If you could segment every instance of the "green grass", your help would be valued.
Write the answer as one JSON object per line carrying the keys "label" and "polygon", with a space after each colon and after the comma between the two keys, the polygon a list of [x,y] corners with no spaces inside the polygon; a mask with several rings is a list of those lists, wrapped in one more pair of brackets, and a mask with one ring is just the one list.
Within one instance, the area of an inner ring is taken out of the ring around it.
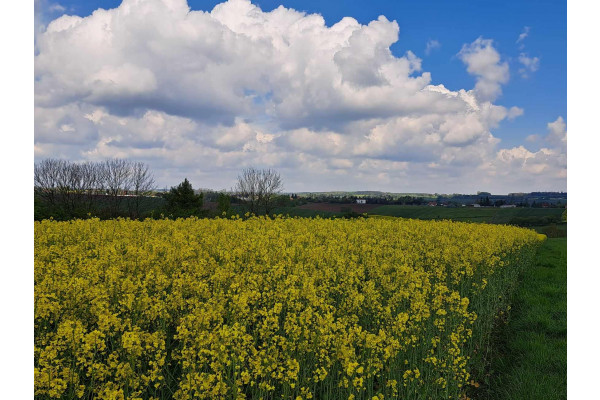
{"label": "green grass", "polygon": [[496,346],[491,359],[490,368],[479,389],[474,390],[471,396],[476,399],[506,400],[511,399],[538,399],[542,400],[567,399],[567,238],[553,238],[547,240],[538,253],[535,266],[523,273],[519,288],[515,295],[507,324],[500,323],[495,333]]}
{"label": "green grass", "polygon": [[369,211],[369,215],[378,215],[417,219],[448,219],[467,222],[480,222],[501,224],[508,223],[514,218],[545,217],[561,216],[565,209],[555,208],[507,208],[485,207],[480,208],[464,207],[451,208],[447,207],[414,206],[392,205],[385,205]]}
{"label": "green grass", "polygon": [[[503,224],[515,223],[520,226],[520,222],[534,220],[532,225],[539,223],[547,225],[548,221],[541,220],[537,221],[536,218],[559,218],[565,209],[553,208],[505,208],[505,209],[490,207],[475,208],[471,207],[459,207],[455,208],[443,207],[417,206],[385,205],[371,210],[368,215],[375,218],[396,217],[429,220],[439,220],[446,219],[464,222],[473,222]],[[310,218],[318,216],[325,218],[344,215],[344,213],[312,210],[295,207],[278,207],[271,213],[285,215]],[[550,237],[566,235],[543,231]]]}
{"label": "green grass", "polygon": [[490,208],[475,208],[469,207],[451,208],[441,207],[419,206],[385,205],[371,210],[370,214],[417,219],[449,219],[476,222],[486,222],[493,217],[498,209]]}
{"label": "green grass", "polygon": [[546,226],[536,227],[535,230],[540,233],[545,234],[547,237],[552,238],[563,237],[567,237],[567,223],[550,224]]}

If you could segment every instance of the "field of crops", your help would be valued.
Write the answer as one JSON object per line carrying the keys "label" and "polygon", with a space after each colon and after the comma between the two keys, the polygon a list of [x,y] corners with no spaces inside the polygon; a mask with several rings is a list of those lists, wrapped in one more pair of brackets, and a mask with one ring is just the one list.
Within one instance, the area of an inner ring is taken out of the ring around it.
{"label": "field of crops", "polygon": [[371,210],[368,214],[428,220],[433,219],[449,219],[464,222],[481,222],[499,224],[509,224],[516,218],[555,218],[559,219],[565,209],[561,208],[534,208],[526,207],[510,208],[488,207],[475,208],[471,207],[458,207],[454,208],[442,207],[418,206],[394,205],[385,205]]}
{"label": "field of crops", "polygon": [[90,220],[63,222],[47,221],[35,222],[35,390],[37,398],[174,399],[437,399],[460,398],[486,352],[490,332],[498,311],[507,306],[506,300],[520,271],[528,266],[544,236],[521,228],[460,223],[391,219],[357,219],[349,220],[264,218],[236,219],[139,220]]}

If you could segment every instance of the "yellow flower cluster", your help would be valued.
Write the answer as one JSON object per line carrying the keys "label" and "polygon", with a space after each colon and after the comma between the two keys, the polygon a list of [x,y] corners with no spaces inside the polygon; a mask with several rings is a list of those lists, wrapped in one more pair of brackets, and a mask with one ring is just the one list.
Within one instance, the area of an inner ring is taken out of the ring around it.
{"label": "yellow flower cluster", "polygon": [[458,398],[470,377],[471,363],[487,340],[495,316],[522,267],[527,266],[543,236],[528,230],[505,226],[392,219],[341,220],[255,217],[244,220],[236,217],[231,219],[129,220],[81,220],[66,222],[44,221],[35,224],[35,398],[164,399],[381,399]]}

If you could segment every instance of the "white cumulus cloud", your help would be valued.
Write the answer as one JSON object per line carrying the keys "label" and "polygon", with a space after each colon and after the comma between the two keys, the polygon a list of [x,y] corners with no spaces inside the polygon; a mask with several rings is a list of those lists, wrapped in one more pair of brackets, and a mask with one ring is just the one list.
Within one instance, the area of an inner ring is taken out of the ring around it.
{"label": "white cumulus cloud", "polygon": [[462,48],[458,55],[463,62],[467,65],[467,71],[478,78],[475,88],[475,92],[478,98],[483,101],[494,101],[502,92],[501,85],[507,83],[509,79],[509,66],[507,62],[501,62],[500,55],[494,47],[492,39],[484,39],[480,37],[470,44],[465,44]]}
{"label": "white cumulus cloud", "polygon": [[526,183],[539,187],[541,176],[545,185],[554,189],[563,187],[567,174],[567,164],[566,143],[567,139],[566,124],[560,115],[555,121],[547,124],[548,133],[545,137],[535,134],[527,136],[527,142],[541,142],[546,146],[534,152],[527,149],[523,145],[507,149],[502,149],[497,152],[496,157],[489,165],[489,174],[502,179],[506,184],[515,186]]}
{"label": "white cumulus cloud", "polygon": [[[443,84],[433,85],[431,74],[423,69],[421,61],[411,50],[398,57],[389,48],[399,40],[399,23],[382,16],[364,25],[348,16],[328,27],[321,15],[301,12],[281,6],[268,12],[246,0],[228,0],[208,12],[190,10],[186,0],[124,0],[117,9],[99,10],[86,17],[64,15],[50,22],[36,37],[35,76],[35,158],[54,156],[78,160],[118,156],[147,161],[156,172],[158,184],[176,184],[184,175],[199,180],[196,186],[222,188],[231,186],[241,167],[252,165],[281,169],[288,190],[318,190],[360,188],[395,190],[468,191],[478,190],[468,178],[474,171],[491,171],[489,159],[496,160],[499,141],[492,133],[502,122],[523,115],[523,109],[492,104],[509,78],[509,70],[490,40],[479,38],[463,47],[458,55],[476,79],[475,87],[449,91]],[[517,170],[521,177],[530,173],[525,170]]]}

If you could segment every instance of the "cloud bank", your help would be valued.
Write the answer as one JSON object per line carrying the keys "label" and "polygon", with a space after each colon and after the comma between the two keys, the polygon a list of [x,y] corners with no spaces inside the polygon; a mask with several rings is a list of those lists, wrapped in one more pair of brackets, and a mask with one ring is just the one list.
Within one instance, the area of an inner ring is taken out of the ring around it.
{"label": "cloud bank", "polygon": [[[451,91],[441,84],[433,85],[431,74],[422,70],[421,59],[409,50],[401,57],[394,56],[389,47],[399,40],[399,25],[383,16],[363,26],[349,16],[328,27],[321,16],[280,7],[266,13],[246,0],[231,0],[216,6],[211,12],[191,11],[186,0],[124,0],[117,9],[98,10],[86,18],[65,15],[51,22],[36,37],[35,78],[35,158],[60,157],[76,160],[124,157],[149,162],[161,185],[174,185],[187,175],[197,187],[230,188],[240,168],[251,165],[280,169],[290,190],[377,189],[395,191],[475,191],[488,181],[497,192],[522,190],[535,179],[536,187],[565,188],[566,162],[561,170],[561,147],[539,155],[520,148],[499,150],[499,140],[491,133],[501,122],[523,115],[523,109],[493,104],[510,78],[508,62],[502,60],[491,40],[479,38],[463,47],[458,56],[476,80],[474,88]],[[532,157],[550,168],[532,167]]]}

